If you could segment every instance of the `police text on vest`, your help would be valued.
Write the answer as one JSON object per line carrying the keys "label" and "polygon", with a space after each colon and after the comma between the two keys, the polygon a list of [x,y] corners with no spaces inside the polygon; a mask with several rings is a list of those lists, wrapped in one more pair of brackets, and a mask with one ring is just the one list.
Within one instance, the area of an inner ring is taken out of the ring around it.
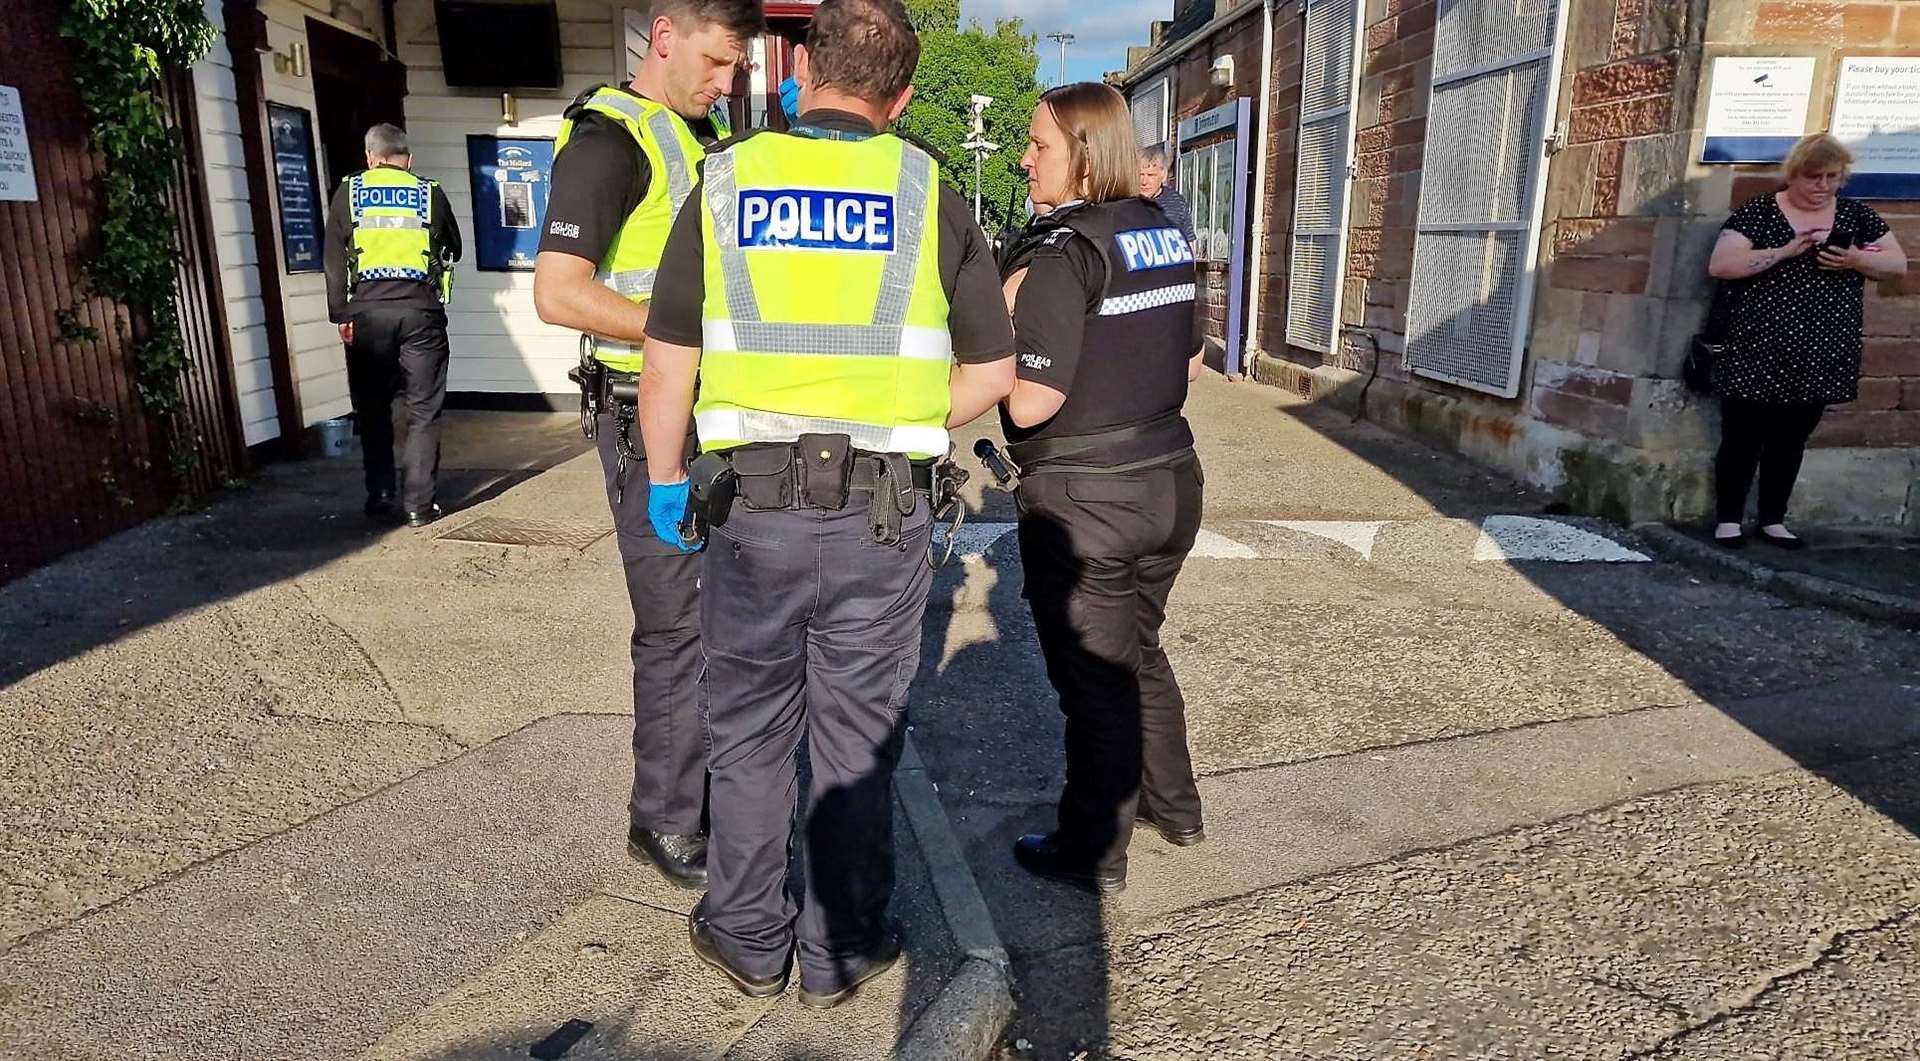
{"label": "police text on vest", "polygon": [[739,245],[744,248],[807,248],[852,251],[891,252],[895,249],[895,201],[892,196],[848,191],[746,189],[738,193]]}
{"label": "police text on vest", "polygon": [[1131,272],[1161,268],[1194,262],[1194,255],[1184,236],[1177,228],[1163,228],[1134,230],[1117,233],[1115,238],[1124,256],[1127,270]]}
{"label": "police text on vest", "polygon": [[424,207],[423,189],[417,185],[404,187],[382,186],[362,186],[354,192],[354,205],[356,209],[385,208],[419,211]]}

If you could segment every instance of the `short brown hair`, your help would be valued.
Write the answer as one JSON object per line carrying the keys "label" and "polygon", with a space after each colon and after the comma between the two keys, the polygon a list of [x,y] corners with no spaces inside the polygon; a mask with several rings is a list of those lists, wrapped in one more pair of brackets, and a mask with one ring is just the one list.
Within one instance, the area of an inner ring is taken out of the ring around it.
{"label": "short brown hair", "polygon": [[920,43],[908,14],[900,0],[823,0],[815,10],[806,41],[812,83],[816,88],[833,88],[872,103],[890,103],[910,86],[920,55]]}
{"label": "short brown hair", "polygon": [[[678,23],[688,23],[695,29],[710,25],[718,25],[730,35],[743,40],[760,35],[766,28],[762,0],[653,0],[649,17],[656,18],[664,16]],[[689,27],[683,24],[679,32],[685,32]]]}
{"label": "short brown hair", "polygon": [[1788,154],[1781,167],[1782,180],[1839,169],[1844,177],[1849,175],[1854,158],[1852,152],[1839,140],[1827,132],[1810,134],[1798,141]]}
{"label": "short brown hair", "polygon": [[1096,203],[1138,196],[1138,156],[1132,115],[1123,96],[1109,85],[1095,82],[1082,82],[1054,88],[1041,96],[1040,105],[1048,108],[1070,141],[1071,162],[1077,179],[1086,179],[1086,200]]}

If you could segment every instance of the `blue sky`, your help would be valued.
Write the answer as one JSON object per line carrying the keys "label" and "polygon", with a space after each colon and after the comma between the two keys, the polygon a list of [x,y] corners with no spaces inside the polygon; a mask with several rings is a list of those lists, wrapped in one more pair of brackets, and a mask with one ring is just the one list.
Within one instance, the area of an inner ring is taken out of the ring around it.
{"label": "blue sky", "polygon": [[1031,33],[1040,34],[1041,82],[1050,86],[1058,77],[1059,59],[1058,45],[1043,38],[1046,33],[1061,31],[1075,33],[1077,40],[1069,47],[1067,71],[1070,80],[1098,80],[1105,72],[1123,68],[1127,47],[1147,44],[1151,21],[1171,18],[1175,0],[962,0],[962,18],[976,18],[989,25],[996,19],[1018,15]]}

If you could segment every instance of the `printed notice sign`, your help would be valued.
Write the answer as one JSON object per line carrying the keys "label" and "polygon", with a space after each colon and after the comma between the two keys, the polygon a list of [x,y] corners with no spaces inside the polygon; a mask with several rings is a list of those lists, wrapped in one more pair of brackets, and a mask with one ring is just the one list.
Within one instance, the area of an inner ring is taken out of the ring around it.
{"label": "printed notice sign", "polygon": [[0,201],[37,201],[39,197],[20,94],[15,87],[0,85]]}
{"label": "printed notice sign", "polygon": [[1843,60],[1832,116],[1832,133],[1855,153],[1855,164],[1845,193],[1856,198],[1920,199],[1920,56],[1908,57],[1853,57]]}
{"label": "printed notice sign", "polygon": [[1705,163],[1782,162],[1796,142],[1804,135],[1816,61],[1813,57],[1768,57],[1722,56],[1714,60],[1702,158]]}

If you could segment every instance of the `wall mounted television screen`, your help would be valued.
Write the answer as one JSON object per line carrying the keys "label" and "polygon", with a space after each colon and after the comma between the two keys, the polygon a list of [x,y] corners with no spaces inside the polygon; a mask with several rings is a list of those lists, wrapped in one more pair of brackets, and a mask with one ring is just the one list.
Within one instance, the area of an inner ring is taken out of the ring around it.
{"label": "wall mounted television screen", "polygon": [[434,0],[445,81],[452,87],[501,88],[558,88],[563,84],[559,24],[555,0]]}

